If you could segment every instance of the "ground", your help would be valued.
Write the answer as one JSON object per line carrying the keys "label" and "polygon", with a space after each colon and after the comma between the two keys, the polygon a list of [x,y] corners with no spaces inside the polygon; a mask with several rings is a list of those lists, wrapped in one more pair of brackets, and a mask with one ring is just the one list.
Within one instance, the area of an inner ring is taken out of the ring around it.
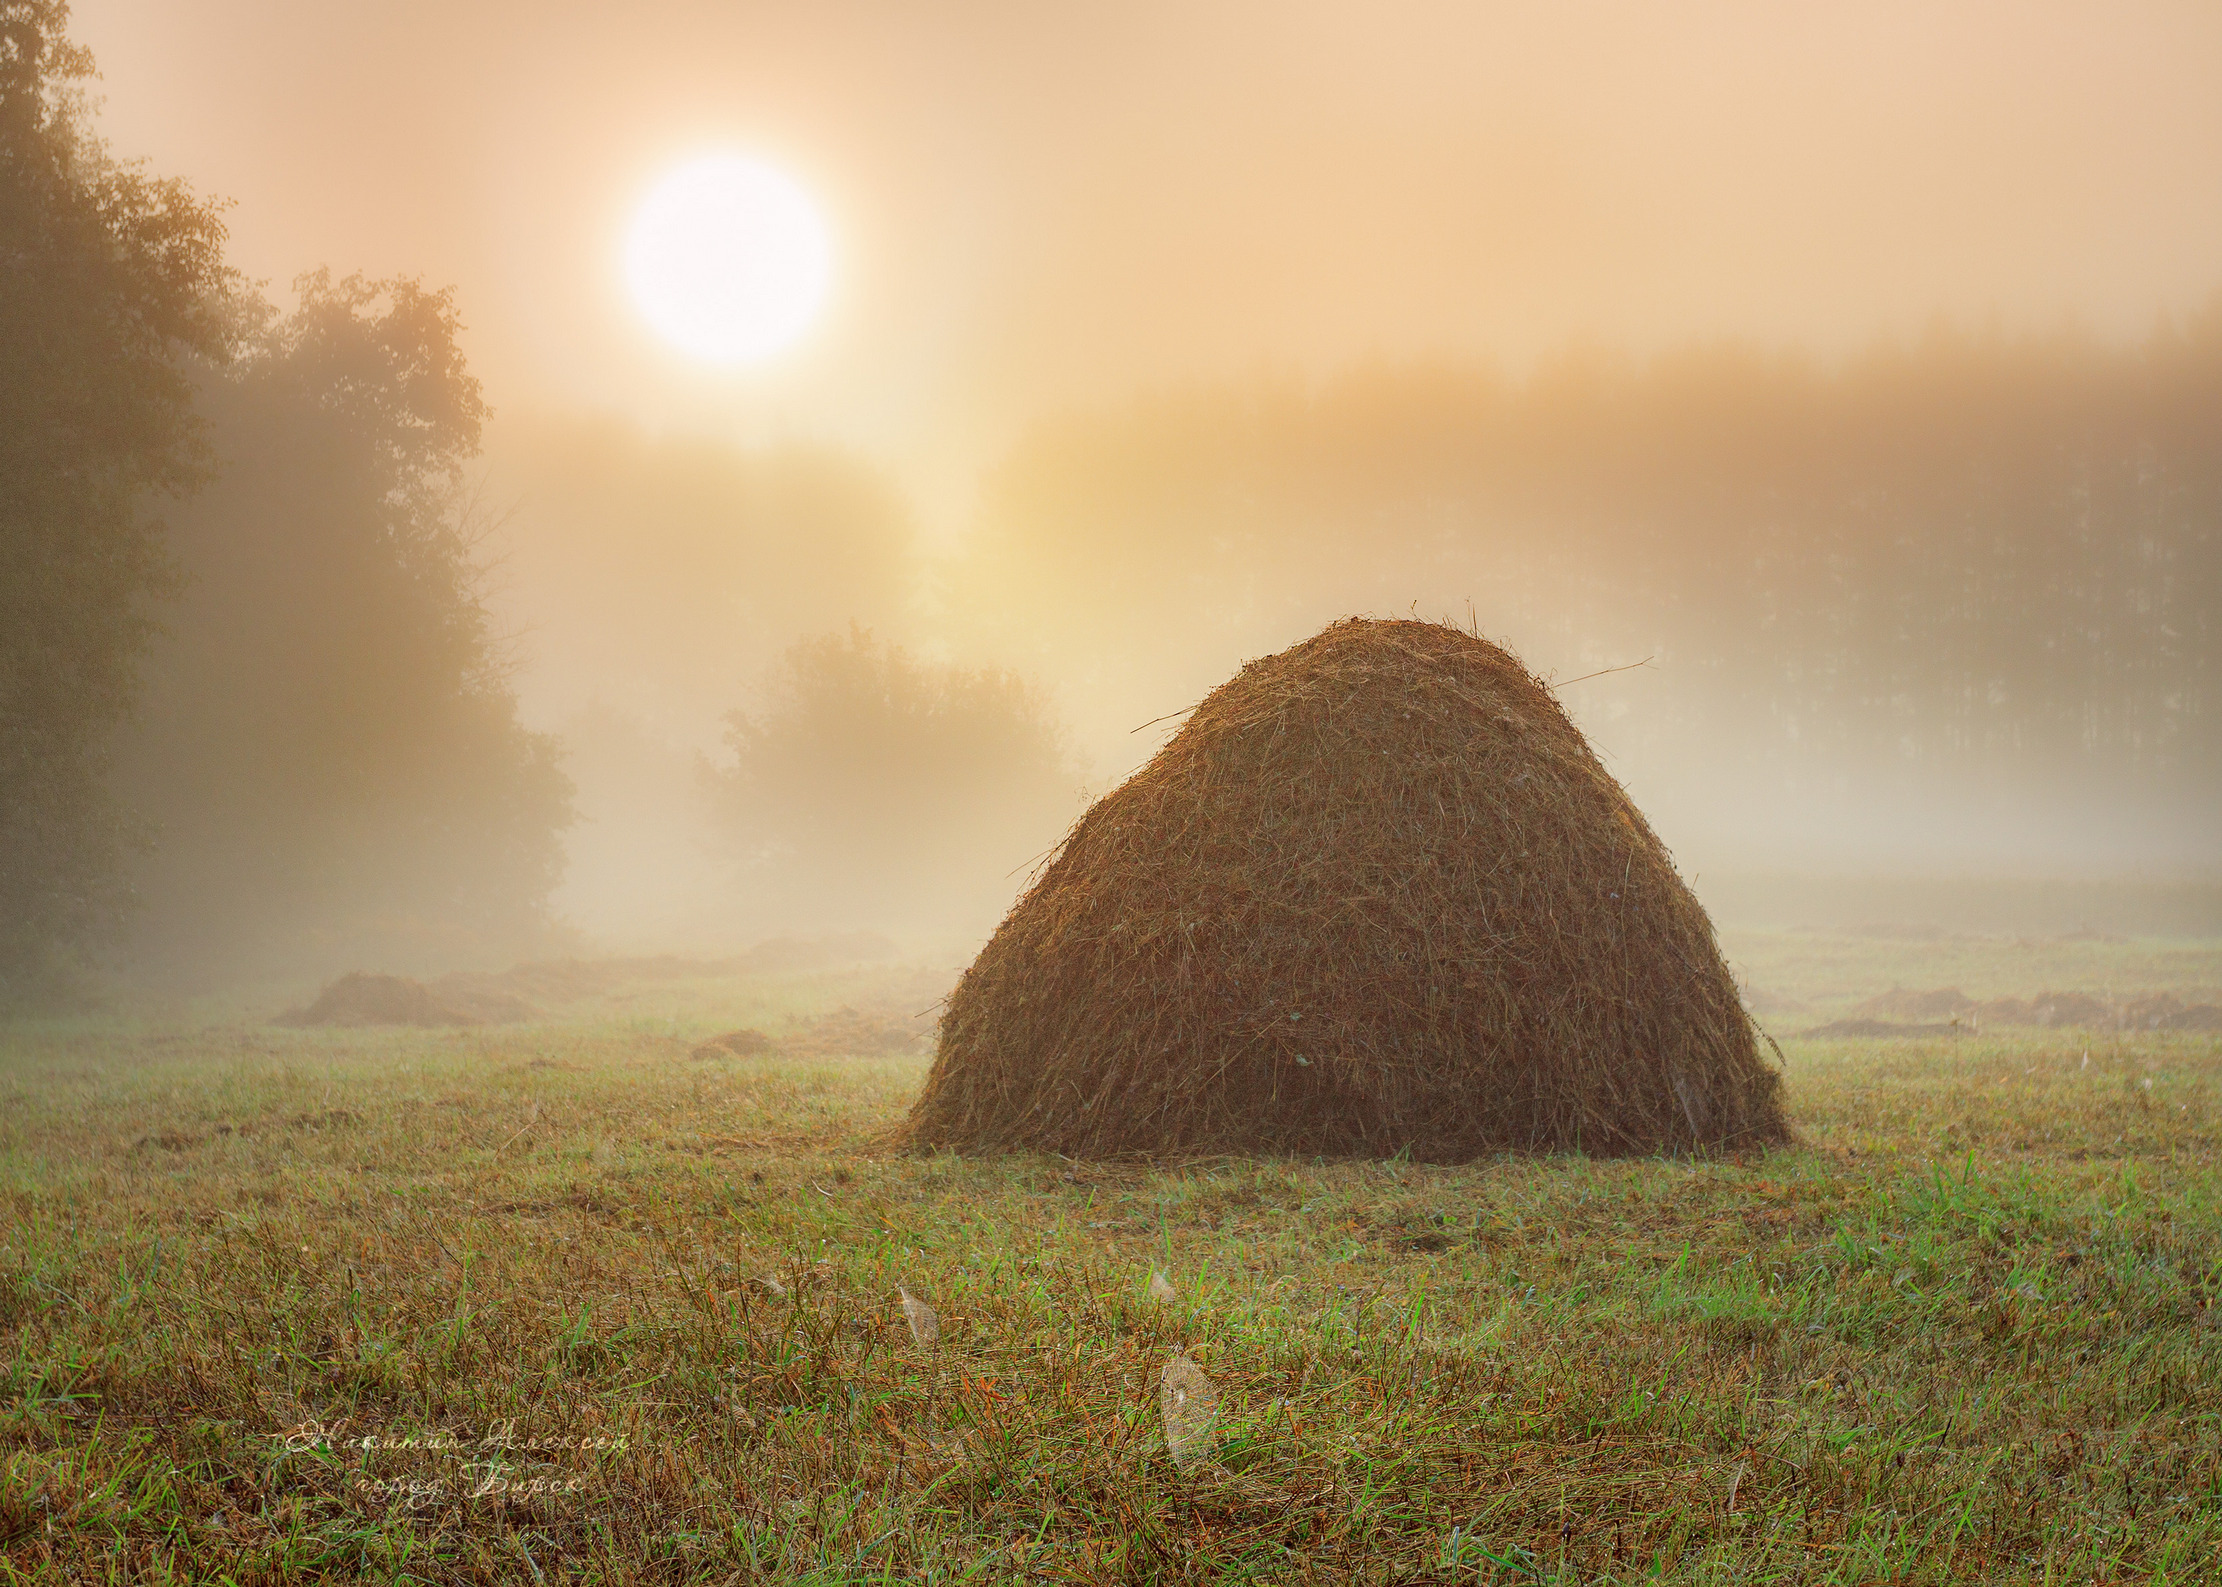
{"label": "ground", "polygon": [[[2222,944],[1769,935],[1731,937],[1731,956],[1778,1007],[1798,1145],[1719,1160],[1505,1158],[1460,1166],[1224,1160],[1165,1166],[907,1156],[889,1143],[925,1059],[696,1056],[703,1037],[915,989],[916,970],[651,982],[579,1000],[545,1023],[448,1031],[292,1030],[267,1023],[288,997],[0,1028],[0,1334],[9,1390],[0,1406],[0,1570],[10,1580],[822,1581],[2222,1581],[2222,1038],[2038,1030],[1902,1042],[1803,1042],[1793,1034],[1894,983],[1996,994],[2116,987],[2222,999]],[[1157,1384],[1183,1351],[1218,1389],[1217,1417],[1195,1459],[1170,1458]]]}

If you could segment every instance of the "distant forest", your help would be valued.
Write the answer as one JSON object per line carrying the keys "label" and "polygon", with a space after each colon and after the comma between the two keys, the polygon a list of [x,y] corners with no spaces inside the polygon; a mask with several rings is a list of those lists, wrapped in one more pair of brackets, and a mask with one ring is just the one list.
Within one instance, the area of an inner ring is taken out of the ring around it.
{"label": "distant forest", "polygon": [[2210,310],[2133,345],[1940,333],[1835,365],[1732,348],[1634,362],[1571,356],[1520,382],[1459,368],[1356,370],[1317,389],[1201,390],[1044,426],[996,474],[965,564],[964,604],[1000,629],[1004,651],[1062,671],[1065,657],[1092,656],[1103,675],[1189,688],[1172,635],[1256,635],[1261,649],[1345,609],[1466,613],[1563,677],[1651,656],[1666,687],[1598,683],[1645,712],[1619,742],[1663,744],[1720,772],[1812,775],[1816,767],[1862,767],[1862,775],[2066,785],[2206,822],[2222,761],[2216,694],[2222,655],[2222,299]]}

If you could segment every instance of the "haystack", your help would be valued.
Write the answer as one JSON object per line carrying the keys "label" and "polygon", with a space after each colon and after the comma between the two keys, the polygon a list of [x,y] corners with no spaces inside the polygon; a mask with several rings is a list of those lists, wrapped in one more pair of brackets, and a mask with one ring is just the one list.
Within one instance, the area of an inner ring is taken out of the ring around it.
{"label": "haystack", "polygon": [[1206,698],[1153,760],[1087,812],[950,994],[934,1063],[907,1130],[915,1144],[971,1150],[1036,1149],[1077,1156],[1251,1152],[1465,1159],[1496,1150],[1545,1148],[1620,1153],[1780,1140],[1786,1133],[1778,1072],[1763,1060],[1706,916],[1652,831],[1544,686],[1507,652],[1459,629],[1426,622],[1347,619],[1277,656],[1253,662]]}
{"label": "haystack", "polygon": [[536,1011],[521,1000],[498,990],[470,985],[427,984],[404,976],[352,971],[326,986],[309,1006],[281,1014],[274,1023],[299,1026],[362,1026],[395,1025],[427,1027],[465,1026],[531,1019]]}

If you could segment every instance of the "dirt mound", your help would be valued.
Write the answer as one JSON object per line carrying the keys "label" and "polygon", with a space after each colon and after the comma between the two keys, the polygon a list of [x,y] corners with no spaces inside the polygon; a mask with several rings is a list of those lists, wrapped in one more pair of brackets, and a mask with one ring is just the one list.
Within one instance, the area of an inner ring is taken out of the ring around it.
{"label": "dirt mound", "polygon": [[899,949],[892,940],[871,931],[809,939],[778,938],[759,943],[731,962],[739,973],[758,974],[794,973],[853,964],[883,962],[895,958]]}
{"label": "dirt mound", "polygon": [[1893,986],[1890,990],[1855,1007],[1849,1012],[1853,1018],[1897,1022],[1922,1022],[1944,1020],[1966,1015],[1976,1007],[1975,1001],[1956,988],[1919,991]]}
{"label": "dirt mound", "polygon": [[1940,1023],[1911,1023],[1856,1017],[1838,1020],[1798,1033],[1806,1039],[1954,1037],[1970,1033],[1970,1027],[1956,1021]]}
{"label": "dirt mound", "polygon": [[2043,992],[2031,1000],[2009,997],[1977,1002],[1955,988],[1916,992],[1897,987],[1850,1010],[1852,1017],[1893,1020],[1950,1018],[1973,1027],[2023,1026],[2046,1027],[2059,1026],[2112,1027],[2116,1017],[2111,1004],[2084,994]]}
{"label": "dirt mound", "polygon": [[771,938],[730,959],[698,959],[671,955],[530,961],[501,972],[455,972],[429,983],[440,996],[468,1004],[474,1000],[509,998],[529,1009],[531,1003],[558,1004],[603,995],[638,983],[803,972],[885,961],[897,956],[897,944],[877,933],[865,932],[806,939]]}
{"label": "dirt mound", "polygon": [[[1848,1018],[1800,1034],[1807,1036],[1886,1036],[2016,1027],[2198,1032],[2222,1030],[2222,1006],[2185,1003],[2172,993],[2150,993],[2117,1000],[2079,992],[2041,992],[2028,999],[2009,997],[1977,1002],[1954,989],[1919,992],[1897,988],[1852,1009]],[[1949,1024],[1898,1023],[1948,1015]]]}
{"label": "dirt mound", "polygon": [[932,1038],[932,1019],[882,1011],[843,1008],[810,1021],[778,1043],[782,1053],[792,1056],[884,1056],[925,1051]]}
{"label": "dirt mound", "polygon": [[530,961],[497,973],[456,971],[430,984],[443,995],[459,998],[493,997],[553,1004],[575,1001],[641,982],[712,976],[729,972],[728,963],[665,955],[648,957]]}
{"label": "dirt mound", "polygon": [[813,1018],[795,1021],[789,1030],[775,1036],[749,1028],[714,1037],[693,1049],[694,1057],[778,1055],[795,1058],[882,1056],[922,1052],[932,1043],[935,1009],[913,1010],[913,1005],[932,996],[947,983],[929,972],[914,976],[890,992],[889,999],[841,1008]]}
{"label": "dirt mound", "polygon": [[2028,1002],[2025,1022],[2004,1018],[2005,1010],[1997,1008],[1992,1015],[1994,1023],[2023,1023],[2050,1028],[2066,1027],[2092,1029],[2111,1029],[2116,1021],[2114,1007],[2108,1002],[2087,994],[2042,992]]}
{"label": "dirt mound", "polygon": [[958,983],[945,1008],[937,1057],[908,1129],[916,1144],[980,1150],[1031,1148],[1082,1156],[1248,1150],[1460,1160],[1511,1147],[1623,1152],[1784,1137],[1780,1075],[1763,1060],[1706,916],[1653,833],[1542,683],[1502,649],[1443,624],[1347,619],[1284,653],[1252,663],[1210,695],[1148,765],[1090,809]]}
{"label": "dirt mound", "polygon": [[771,1038],[761,1031],[745,1028],[719,1034],[692,1049],[692,1057],[703,1059],[725,1056],[758,1056],[773,1051],[776,1045]]}
{"label": "dirt mound", "polygon": [[467,1026],[533,1017],[533,1010],[519,1000],[496,993],[468,993],[424,983],[407,977],[353,971],[326,986],[309,1006],[282,1014],[275,1023],[297,1026]]}
{"label": "dirt mound", "polygon": [[2146,1031],[2213,1032],[2222,1030],[2222,1008],[2209,1004],[2185,1004],[2172,994],[2158,993],[2133,999],[2118,1006],[2118,1016],[2123,1029]]}

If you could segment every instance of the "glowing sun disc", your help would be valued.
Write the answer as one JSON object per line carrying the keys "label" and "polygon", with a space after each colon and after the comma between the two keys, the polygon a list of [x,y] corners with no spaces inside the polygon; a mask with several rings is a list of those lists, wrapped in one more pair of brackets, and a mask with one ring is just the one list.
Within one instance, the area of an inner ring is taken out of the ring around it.
{"label": "glowing sun disc", "polygon": [[625,277],[636,307],[653,328],[676,347],[707,362],[738,363],[761,360],[793,344],[806,332],[824,305],[831,279],[832,247],[826,224],[807,192],[782,171],[746,155],[721,154],[698,158],[669,172],[644,196],[627,235],[624,254]]}

